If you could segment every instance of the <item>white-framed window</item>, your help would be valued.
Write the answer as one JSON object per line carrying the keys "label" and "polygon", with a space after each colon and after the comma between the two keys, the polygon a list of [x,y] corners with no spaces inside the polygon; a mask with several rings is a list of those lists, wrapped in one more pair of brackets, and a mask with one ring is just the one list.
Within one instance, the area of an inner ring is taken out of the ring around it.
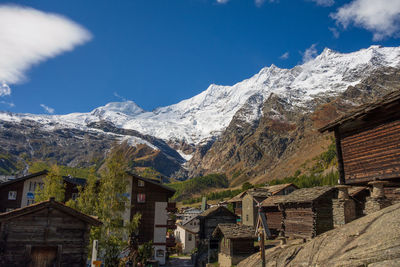
{"label": "white-framed window", "polygon": [[9,191],[8,194],[8,200],[16,200],[17,196],[17,191]]}
{"label": "white-framed window", "polygon": [[137,202],[140,203],[145,203],[145,198],[146,200],[145,195],[144,193],[140,193],[138,194],[137,195]]}
{"label": "white-framed window", "polygon": [[72,193],[71,198],[72,200],[76,200],[78,198],[79,194],[77,193]]}
{"label": "white-framed window", "polygon": [[144,187],[145,186],[145,182],[144,181],[139,179],[138,182],[138,187]]}

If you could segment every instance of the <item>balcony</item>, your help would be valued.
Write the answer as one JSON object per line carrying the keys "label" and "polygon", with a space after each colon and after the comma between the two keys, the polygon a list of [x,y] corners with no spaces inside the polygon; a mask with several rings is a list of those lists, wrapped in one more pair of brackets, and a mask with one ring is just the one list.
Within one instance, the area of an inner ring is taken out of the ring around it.
{"label": "balcony", "polygon": [[169,212],[175,213],[177,212],[176,203],[174,202],[169,202],[168,201],[166,210]]}

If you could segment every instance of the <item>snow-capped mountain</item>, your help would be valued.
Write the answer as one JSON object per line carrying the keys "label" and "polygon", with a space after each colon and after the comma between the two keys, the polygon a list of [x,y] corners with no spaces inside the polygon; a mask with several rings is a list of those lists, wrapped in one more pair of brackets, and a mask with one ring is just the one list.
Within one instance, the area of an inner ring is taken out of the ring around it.
{"label": "snow-capped mountain", "polygon": [[[244,122],[252,126],[264,116],[281,121],[285,121],[285,112],[292,110],[298,113],[306,114],[314,111],[319,99],[332,99],[342,94],[350,86],[355,86],[377,70],[390,67],[400,68],[400,47],[385,47],[373,46],[353,53],[339,53],[326,48],[321,54],[314,59],[290,69],[282,69],[273,65],[261,69],[259,73],[232,86],[211,85],[202,93],[173,105],[159,108],[153,111],[145,111],[132,101],[117,102],[109,103],[88,113],[74,113],[63,115],[49,115],[17,114],[6,112],[0,112],[0,134],[3,129],[5,133],[14,125],[26,131],[33,127],[40,129],[41,136],[46,136],[46,131],[51,134],[56,133],[53,144],[60,138],[64,138],[67,145],[68,136],[63,129],[71,129],[70,133],[79,132],[79,138],[74,143],[79,144],[79,139],[86,140],[85,134],[108,139],[110,146],[113,140],[127,141],[132,145],[144,145],[154,151],[162,151],[163,157],[171,159],[175,167],[167,169],[169,174],[178,169],[178,165],[191,158],[194,150],[202,145],[207,143],[198,154],[194,153],[196,159],[191,163],[201,165],[200,161],[211,162],[214,158],[210,155],[208,161],[204,158],[212,143],[207,141],[219,138],[229,140],[229,135],[222,135],[232,122]],[[285,103],[284,112],[272,106],[271,95]],[[226,148],[226,144],[220,143],[220,150],[216,149],[216,155]],[[96,143],[98,153],[102,152],[101,143]],[[206,163],[209,167],[219,164]],[[25,138],[22,132],[19,138]],[[82,151],[77,149],[77,156]],[[21,148],[17,154],[25,150]],[[251,134],[247,128],[247,135]]]}
{"label": "snow-capped mountain", "polygon": [[[372,46],[366,49],[351,53],[339,53],[326,48],[321,54],[314,59],[291,69],[282,69],[273,65],[264,68],[254,76],[232,86],[211,85],[202,93],[173,105],[159,108],[151,112],[146,112],[132,101],[110,103],[89,113],[76,113],[65,115],[57,115],[49,116],[24,114],[12,115],[16,119],[28,118],[46,124],[58,123],[68,127],[85,128],[88,123],[103,120],[109,121],[119,128],[131,129],[166,140],[173,140],[184,141],[189,144],[198,144],[204,140],[217,135],[227,127],[235,114],[247,101],[252,95],[257,95],[265,99],[272,93],[282,96],[295,106],[306,107],[318,94],[335,95],[343,91],[350,85],[354,85],[380,67],[398,67],[400,63],[400,47],[386,47]],[[258,119],[259,113],[249,114],[249,121]],[[8,116],[3,113],[0,119],[9,120]]]}

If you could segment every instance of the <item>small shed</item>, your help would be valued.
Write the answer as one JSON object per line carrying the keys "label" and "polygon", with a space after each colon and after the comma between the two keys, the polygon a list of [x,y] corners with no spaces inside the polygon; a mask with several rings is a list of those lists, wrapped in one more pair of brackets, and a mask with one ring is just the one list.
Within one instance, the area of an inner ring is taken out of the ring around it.
{"label": "small shed", "polygon": [[[272,237],[275,237],[279,235],[279,233],[284,231],[283,223],[284,215],[283,217],[283,212],[280,208],[279,210],[279,206],[277,203],[283,199],[285,197],[282,195],[274,195],[276,196],[271,196],[269,197],[261,203],[260,208],[260,215],[266,217],[264,217],[268,228]],[[263,218],[258,217],[258,225],[262,223]]]}
{"label": "small shed", "polygon": [[90,226],[100,226],[102,223],[95,218],[84,214],[59,202],[56,202],[53,198],[49,200],[33,204],[29,206],[0,214],[0,266],[61,266],[78,267],[85,266],[87,260]]}
{"label": "small shed", "polygon": [[360,217],[364,216],[365,205],[367,197],[371,196],[370,195],[370,192],[369,187],[363,186],[353,186],[349,187],[348,192],[349,196],[355,201],[356,214],[356,218],[360,218]]}
{"label": "small shed", "polygon": [[330,186],[320,186],[318,187],[298,189],[290,194],[283,197],[275,202],[283,212],[283,218],[284,232],[286,237],[305,238],[312,238],[326,231],[333,229],[333,222],[332,199],[337,197],[337,189]]}
{"label": "small shed", "polygon": [[218,262],[220,267],[229,267],[237,264],[242,260],[246,258],[255,252],[254,242],[257,238],[255,234],[255,228],[251,226],[232,224],[219,224],[213,233],[213,238],[219,240]]}

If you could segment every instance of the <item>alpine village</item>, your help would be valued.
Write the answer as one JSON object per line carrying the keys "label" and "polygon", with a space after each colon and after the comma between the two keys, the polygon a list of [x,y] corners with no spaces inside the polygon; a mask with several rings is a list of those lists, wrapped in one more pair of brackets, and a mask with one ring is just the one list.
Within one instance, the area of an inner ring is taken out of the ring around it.
{"label": "alpine village", "polygon": [[[212,84],[204,91],[179,103],[146,111],[133,102],[113,93],[120,101],[106,104],[86,113],[53,114],[54,109],[41,104],[48,114],[13,110],[11,91],[17,102],[19,85],[14,88],[7,85],[21,84],[27,68],[59,53],[49,44],[45,44],[47,36],[68,55],[76,45],[87,42],[95,44],[102,36],[87,19],[95,38],[82,27],[66,17],[28,7],[0,4],[0,56],[7,64],[0,63],[0,103],[1,107],[0,116],[0,267],[128,267],[163,266],[210,267],[260,267],[310,266],[331,267],[400,267],[400,47],[372,45],[342,53],[326,47],[317,53],[316,44],[302,54],[303,60],[285,68],[271,65],[246,79],[228,86]],[[344,9],[348,10],[357,3],[360,10],[367,1],[372,13],[374,1],[352,0],[329,16],[339,24]],[[248,1],[257,13],[267,6],[277,8],[286,1]],[[302,3],[317,8],[334,8],[338,1],[310,1]],[[36,28],[40,39],[16,39],[18,32]],[[210,8],[234,8],[240,1],[217,0]],[[32,52],[32,60],[24,67],[8,67],[16,57],[24,60]],[[374,34],[374,41],[389,37],[371,26],[363,27]],[[75,30],[87,38],[67,45]],[[114,6],[110,7],[109,24],[120,18],[113,18]],[[337,43],[342,35],[329,28]],[[204,5],[210,1],[186,1],[194,5]],[[384,21],[399,26],[398,11],[396,19]],[[14,24],[13,16],[29,24]],[[344,25],[341,34],[353,30]],[[33,55],[37,49],[40,58],[36,62]],[[288,53],[279,57],[282,61],[290,58]],[[366,24],[353,22],[356,29]],[[55,82],[54,78],[46,75],[45,80]],[[69,73],[60,69],[60,77]],[[25,87],[31,82],[24,79]]]}

